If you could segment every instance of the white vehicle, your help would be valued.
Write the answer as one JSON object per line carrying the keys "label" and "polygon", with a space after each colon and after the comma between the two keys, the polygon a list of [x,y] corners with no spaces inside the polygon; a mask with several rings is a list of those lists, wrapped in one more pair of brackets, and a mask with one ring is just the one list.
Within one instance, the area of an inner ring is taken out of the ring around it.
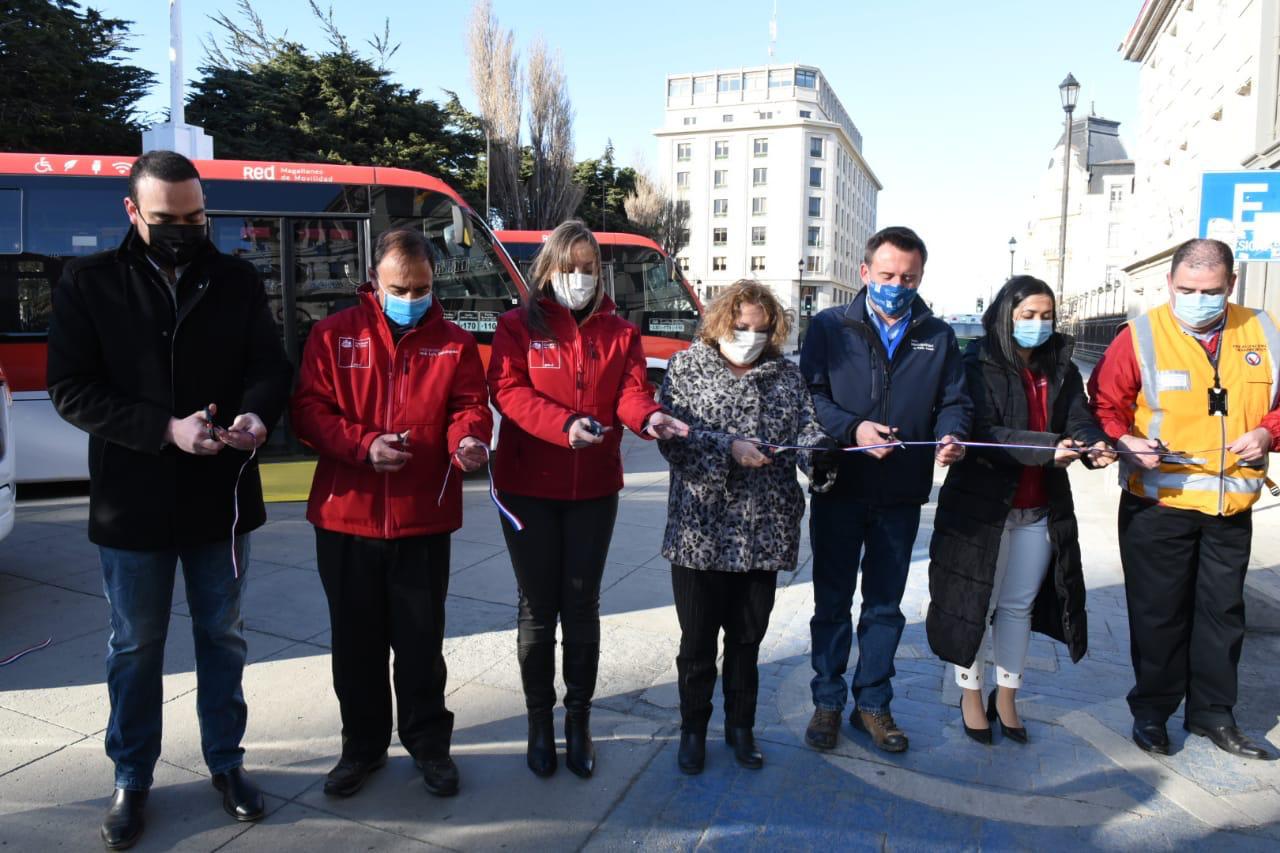
{"label": "white vehicle", "polygon": [[12,421],[13,399],[2,367],[0,367],[0,434],[0,539],[5,538],[13,529],[16,511],[16,476]]}

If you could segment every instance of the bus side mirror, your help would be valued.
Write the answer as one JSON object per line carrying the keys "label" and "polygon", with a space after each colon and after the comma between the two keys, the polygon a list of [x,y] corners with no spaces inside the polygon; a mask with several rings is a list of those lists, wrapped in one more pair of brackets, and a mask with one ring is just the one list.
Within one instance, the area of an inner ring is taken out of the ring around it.
{"label": "bus side mirror", "polygon": [[471,232],[465,213],[460,205],[455,204],[451,206],[452,222],[449,233],[445,235],[447,242],[460,247],[468,248],[472,245]]}

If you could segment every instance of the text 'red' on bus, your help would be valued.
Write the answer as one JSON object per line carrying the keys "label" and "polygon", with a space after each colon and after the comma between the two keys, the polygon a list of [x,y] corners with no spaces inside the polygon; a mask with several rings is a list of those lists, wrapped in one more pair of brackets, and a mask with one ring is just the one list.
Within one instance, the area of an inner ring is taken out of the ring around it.
{"label": "text 'red' on bus", "polygon": [[[222,160],[195,161],[204,185],[211,238],[221,251],[249,260],[260,272],[287,354],[296,366],[312,326],[331,313],[356,303],[355,290],[367,277],[373,243],[384,230],[404,226],[423,229],[436,247],[435,295],[450,318],[477,336],[485,362],[498,315],[518,304],[523,284],[515,267],[482,221],[444,181],[418,172],[381,167]],[[87,479],[87,435],[59,419],[50,403],[45,376],[51,291],[68,259],[117,247],[130,227],[123,206],[133,156],[0,153],[0,359],[12,387],[18,482]],[[301,450],[286,421],[263,452],[279,455]]]}
{"label": "text 'red' on bus", "polygon": [[[594,232],[601,249],[604,285],[616,303],[618,314],[641,329],[650,381],[659,384],[671,354],[690,346],[701,318],[702,308],[696,294],[671,258],[651,239],[631,233],[611,232]],[[494,234],[519,268],[526,282],[534,259],[551,232],[500,230]]]}

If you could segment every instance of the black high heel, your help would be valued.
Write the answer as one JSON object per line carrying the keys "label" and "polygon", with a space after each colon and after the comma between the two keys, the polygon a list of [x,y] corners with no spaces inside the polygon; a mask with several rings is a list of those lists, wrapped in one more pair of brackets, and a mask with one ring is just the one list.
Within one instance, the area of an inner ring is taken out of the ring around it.
{"label": "black high heel", "polygon": [[963,710],[963,691],[962,697],[958,705],[961,711],[962,725],[965,733],[968,737],[981,744],[988,745],[992,745],[992,732],[990,728],[980,729],[970,728],[965,721]]}
{"label": "black high heel", "polygon": [[1028,740],[1028,734],[1025,727],[1015,727],[1007,726],[999,716],[996,704],[997,688],[993,688],[989,696],[987,711],[988,720],[999,722],[1003,736],[1020,744],[1026,744]]}

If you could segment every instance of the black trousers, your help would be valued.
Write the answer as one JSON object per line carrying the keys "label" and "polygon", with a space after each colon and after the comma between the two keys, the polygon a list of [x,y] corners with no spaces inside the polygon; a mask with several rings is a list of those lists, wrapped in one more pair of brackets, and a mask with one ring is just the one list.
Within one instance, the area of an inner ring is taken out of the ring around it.
{"label": "black trousers", "polygon": [[588,713],[594,692],[598,667],[600,634],[599,611],[600,587],[618,509],[617,495],[587,500],[555,500],[502,493],[502,501],[524,522],[525,530],[518,532],[503,518],[502,526],[519,589],[518,654],[527,708],[531,715],[549,714],[555,706],[554,661],[556,626],[559,621],[563,640],[562,672],[566,688],[564,704],[568,713]]}
{"label": "black trousers", "polygon": [[1119,546],[1124,573],[1135,683],[1127,698],[1135,719],[1163,722],[1186,700],[1185,720],[1198,725],[1213,726],[1234,723],[1232,711],[1237,698],[1237,671],[1245,629],[1243,586],[1251,549],[1252,519],[1250,511],[1227,517],[1158,506],[1123,492],[1119,508]]}
{"label": "black trousers", "polygon": [[394,681],[399,737],[406,750],[418,760],[448,756],[454,716],[445,706],[446,666],[442,652],[445,629],[445,604],[449,578],[450,534],[382,540],[316,529],[317,561],[330,612],[333,679],[342,717],[343,757],[369,761],[387,749],[392,733],[392,699],[387,674],[389,653],[394,651]]}
{"label": "black trousers", "polygon": [[672,579],[674,600],[681,631],[677,667],[682,729],[705,733],[711,718],[720,630],[724,630],[723,691],[726,727],[754,728],[759,681],[757,665],[760,645],[766,633],[776,594],[776,573],[765,571],[731,572],[692,569],[672,564]]}

